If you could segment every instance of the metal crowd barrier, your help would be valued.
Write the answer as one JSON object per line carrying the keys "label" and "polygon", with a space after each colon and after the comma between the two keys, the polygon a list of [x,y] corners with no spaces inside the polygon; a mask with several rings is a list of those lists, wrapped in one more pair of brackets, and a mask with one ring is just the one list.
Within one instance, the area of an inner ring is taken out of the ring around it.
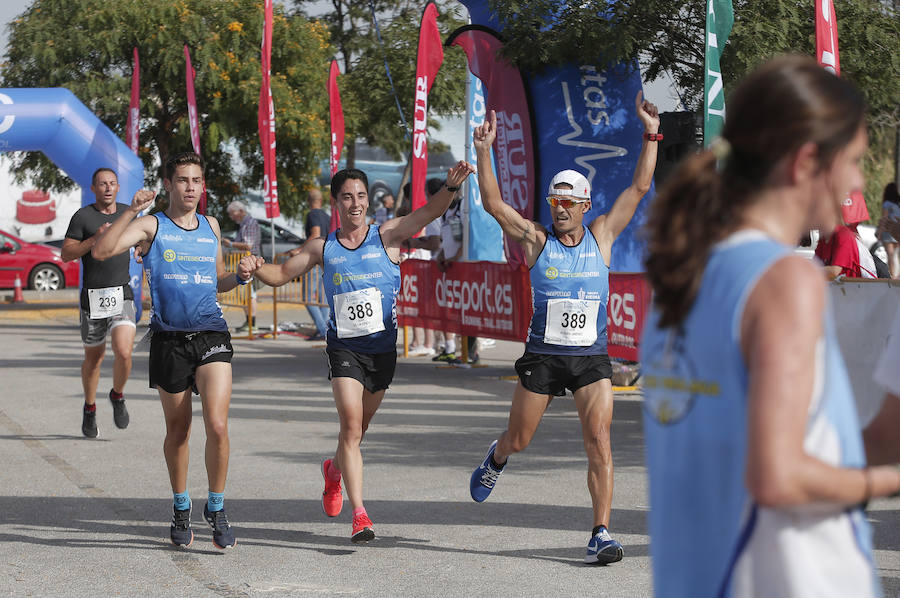
{"label": "metal crowd barrier", "polygon": [[[273,321],[277,323],[277,309],[279,303],[325,307],[329,307],[322,282],[322,270],[321,266],[316,266],[305,274],[295,278],[283,285],[274,289],[273,298]],[[291,257],[289,253],[281,253],[274,256],[274,263],[279,264],[283,263]],[[273,335],[277,336],[277,324]]]}
{"label": "metal crowd barrier", "polygon": [[[221,306],[236,307],[246,311],[248,319],[248,330],[246,335],[242,336],[233,335],[233,338],[243,338],[254,339],[254,325],[255,315],[252,311],[251,294],[251,288],[253,283],[245,285],[239,285],[230,291],[218,294],[218,301]],[[247,251],[224,251],[223,254],[226,270],[233,273],[237,273],[237,267],[242,257],[251,254]]]}

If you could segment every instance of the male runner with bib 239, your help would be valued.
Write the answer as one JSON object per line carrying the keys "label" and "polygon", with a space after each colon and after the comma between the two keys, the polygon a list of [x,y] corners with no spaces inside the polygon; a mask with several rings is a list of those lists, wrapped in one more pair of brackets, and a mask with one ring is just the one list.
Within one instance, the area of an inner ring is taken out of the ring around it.
{"label": "male runner with bib 239", "polygon": [[84,351],[81,373],[84,398],[82,430],[85,437],[94,438],[98,436],[95,401],[101,366],[106,350],[106,338],[110,336],[114,356],[113,383],[109,395],[113,408],[113,419],[117,428],[126,429],[130,421],[123,394],[132,367],[132,352],[135,333],[135,309],[129,271],[129,247],[105,262],[94,259],[90,252],[96,241],[118,216],[128,209],[127,205],[116,202],[119,186],[116,171],[103,167],[93,173],[91,189],[95,196],[95,202],[76,211],[70,221],[61,250],[61,258],[66,262],[81,258],[83,283],[80,295],[80,325]]}
{"label": "male runner with bib 239", "polygon": [[363,467],[360,443],[393,378],[396,362],[397,323],[396,298],[400,288],[400,249],[404,242],[446,210],[456,192],[474,168],[462,160],[450,170],[442,190],[431,196],[426,204],[405,216],[388,220],[380,225],[369,225],[367,214],[369,203],[367,177],[361,170],[349,169],[337,172],[331,182],[332,207],[338,210],[341,227],[324,238],[308,240],[299,253],[281,265],[264,265],[255,273],[259,279],[273,287],[282,285],[318,265],[323,265],[323,278],[330,311],[326,342],[330,378],[340,422],[340,431],[335,456],[322,461],[322,471],[325,481],[322,503],[325,514],[333,518],[341,512],[343,501],[341,479],[346,480],[348,496],[353,508],[351,542],[369,541],[375,537],[374,527],[362,503]]}
{"label": "male runner with bib 239", "polygon": [[189,546],[193,540],[190,518],[191,506],[187,485],[193,389],[200,394],[206,435],[206,460],[209,493],[203,516],[213,530],[213,544],[222,550],[237,544],[224,510],[224,494],[230,449],[227,422],[232,386],[231,363],[233,352],[227,325],[216,299],[216,292],[227,292],[239,284],[247,284],[252,277],[251,271],[256,262],[245,256],[239,264],[236,273],[226,272],[220,245],[221,233],[217,220],[197,213],[196,208],[204,187],[203,162],[197,154],[189,152],[177,155],[166,162],[164,184],[169,196],[169,204],[165,211],[134,219],[145,208],[152,204],[155,194],[147,190],[137,191],[130,208],[113,223],[91,251],[97,259],[105,259],[139,243],[150,285],[152,308],[150,321],[151,339],[149,374],[151,387],[157,388],[163,408],[166,425],[164,452],[174,496],[173,519],[170,529],[171,542],[179,546]]}
{"label": "male runner with bib 239", "polygon": [[547,201],[552,207],[553,226],[549,229],[526,219],[503,201],[491,165],[490,148],[496,136],[496,116],[494,112],[473,134],[477,152],[479,185],[487,212],[493,216],[507,235],[521,244],[530,273],[534,311],[524,355],[515,364],[519,380],[513,396],[507,430],[491,445],[481,465],[472,473],[469,490],[474,501],[483,502],[490,494],[509,457],[527,447],[553,397],[565,395],[566,387],[573,392],[588,460],[588,487],[592,501],[594,526],[585,559],[587,563],[611,563],[623,559],[623,548],[608,532],[613,486],[613,467],[610,442],[613,401],[606,329],[609,265],[613,243],[631,219],[640,200],[650,188],[656,163],[659,120],[656,106],[642,99],[641,91],[636,98],[636,112],[644,127],[644,139],[631,185],[620,194],[608,213],[598,216],[588,226],[582,222],[591,205],[590,184],[584,176],[573,170],[564,170],[555,175],[549,185]]}

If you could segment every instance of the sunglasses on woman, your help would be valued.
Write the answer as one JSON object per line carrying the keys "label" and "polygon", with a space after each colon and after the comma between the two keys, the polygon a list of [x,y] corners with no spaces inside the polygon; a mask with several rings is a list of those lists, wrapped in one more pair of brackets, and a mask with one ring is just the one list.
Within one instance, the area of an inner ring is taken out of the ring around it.
{"label": "sunglasses on woman", "polygon": [[546,198],[549,205],[553,207],[561,206],[565,209],[570,209],[578,204],[587,203],[590,199],[573,199],[569,197],[563,197],[551,195]]}

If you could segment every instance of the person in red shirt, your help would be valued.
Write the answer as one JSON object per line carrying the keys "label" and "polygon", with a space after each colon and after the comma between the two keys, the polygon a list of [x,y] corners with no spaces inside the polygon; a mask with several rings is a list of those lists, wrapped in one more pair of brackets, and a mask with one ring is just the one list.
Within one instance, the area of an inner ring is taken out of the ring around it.
{"label": "person in red shirt", "polygon": [[858,224],[868,219],[869,216],[862,193],[854,190],[841,207],[844,224],[837,227],[828,239],[820,238],[814,254],[823,262],[828,280],[832,280],[839,276],[858,278],[877,278],[874,260],[868,250],[862,245],[857,232]]}

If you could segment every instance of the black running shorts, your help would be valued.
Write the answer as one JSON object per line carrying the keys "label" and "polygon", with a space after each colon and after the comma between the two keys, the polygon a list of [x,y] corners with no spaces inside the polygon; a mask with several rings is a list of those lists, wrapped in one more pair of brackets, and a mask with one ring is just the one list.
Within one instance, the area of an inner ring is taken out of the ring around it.
{"label": "black running shorts", "polygon": [[368,392],[374,393],[388,388],[393,378],[396,366],[397,355],[396,351],[376,354],[359,353],[345,349],[326,349],[329,365],[329,380],[339,377],[348,377],[358,380]]}
{"label": "black running shorts", "polygon": [[195,385],[195,375],[197,367],[214,362],[231,362],[233,355],[230,332],[203,331],[201,332],[154,332],[151,339],[149,375],[150,387],[158,387],[169,393],[179,393]]}
{"label": "black running shorts", "polygon": [[612,370],[609,355],[560,355],[542,354],[526,352],[515,364],[515,369],[524,388],[536,394],[564,396],[567,388],[573,392],[598,380],[611,378]]}

